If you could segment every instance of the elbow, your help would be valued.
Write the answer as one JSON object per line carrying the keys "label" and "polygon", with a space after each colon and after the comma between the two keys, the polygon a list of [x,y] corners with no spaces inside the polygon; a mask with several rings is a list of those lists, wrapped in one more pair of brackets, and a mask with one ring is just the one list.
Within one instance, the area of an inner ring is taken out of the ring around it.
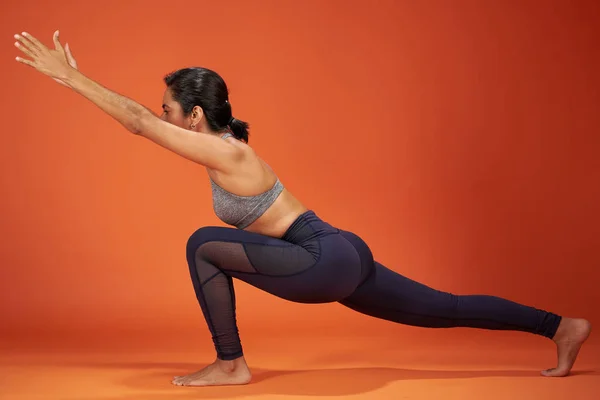
{"label": "elbow", "polygon": [[128,129],[132,134],[137,135],[141,135],[143,129],[142,129],[141,125],[141,121],[135,121],[135,122],[131,124],[131,125]]}
{"label": "elbow", "polygon": [[142,135],[149,130],[152,123],[157,117],[153,114],[147,110],[143,109],[136,113],[135,117],[134,117],[131,125],[128,130],[135,135]]}

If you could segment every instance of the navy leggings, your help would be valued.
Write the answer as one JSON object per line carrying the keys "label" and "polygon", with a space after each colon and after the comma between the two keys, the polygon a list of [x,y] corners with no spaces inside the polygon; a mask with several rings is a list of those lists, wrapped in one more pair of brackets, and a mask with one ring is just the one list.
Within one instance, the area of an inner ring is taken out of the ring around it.
{"label": "navy leggings", "polygon": [[281,239],[227,227],[206,227],[198,229],[190,238],[187,245],[187,259],[195,293],[211,333],[218,359],[231,360],[243,355],[236,320],[234,288],[232,278],[236,278],[284,299],[304,303],[317,303],[336,302],[364,314],[398,323],[431,328],[467,327],[487,329],[524,331],[552,338],[557,330],[561,317],[553,313],[523,305],[498,297],[483,295],[457,295],[436,290],[398,274],[375,261],[367,244],[355,234],[338,229],[323,221],[312,211],[307,211],[294,222]]}

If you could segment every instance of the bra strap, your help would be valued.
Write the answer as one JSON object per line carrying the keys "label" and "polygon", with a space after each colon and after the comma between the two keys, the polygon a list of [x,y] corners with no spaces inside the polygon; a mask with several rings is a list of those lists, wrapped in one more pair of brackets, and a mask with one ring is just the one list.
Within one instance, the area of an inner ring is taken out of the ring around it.
{"label": "bra strap", "polygon": [[225,139],[229,137],[234,137],[234,135],[232,133],[228,132],[226,133],[220,138]]}

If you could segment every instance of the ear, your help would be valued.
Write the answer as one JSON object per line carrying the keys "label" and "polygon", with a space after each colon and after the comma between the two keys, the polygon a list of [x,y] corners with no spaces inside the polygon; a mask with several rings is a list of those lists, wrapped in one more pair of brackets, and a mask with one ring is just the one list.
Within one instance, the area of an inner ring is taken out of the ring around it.
{"label": "ear", "polygon": [[192,108],[191,117],[192,121],[197,124],[201,120],[202,120],[204,114],[203,113],[203,109],[199,106],[194,106],[193,110]]}

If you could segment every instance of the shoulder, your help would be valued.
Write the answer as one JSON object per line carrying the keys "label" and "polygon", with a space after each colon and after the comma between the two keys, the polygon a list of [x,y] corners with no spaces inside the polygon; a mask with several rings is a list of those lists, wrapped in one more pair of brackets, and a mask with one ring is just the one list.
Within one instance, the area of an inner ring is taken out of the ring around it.
{"label": "shoulder", "polygon": [[227,154],[226,168],[221,168],[222,172],[230,172],[239,171],[239,169],[259,159],[258,155],[250,145],[234,137],[228,137],[221,140],[228,149]]}
{"label": "shoulder", "polygon": [[232,146],[234,152],[242,156],[256,156],[256,153],[252,147],[246,143],[233,136],[229,136],[221,140],[226,143]]}

